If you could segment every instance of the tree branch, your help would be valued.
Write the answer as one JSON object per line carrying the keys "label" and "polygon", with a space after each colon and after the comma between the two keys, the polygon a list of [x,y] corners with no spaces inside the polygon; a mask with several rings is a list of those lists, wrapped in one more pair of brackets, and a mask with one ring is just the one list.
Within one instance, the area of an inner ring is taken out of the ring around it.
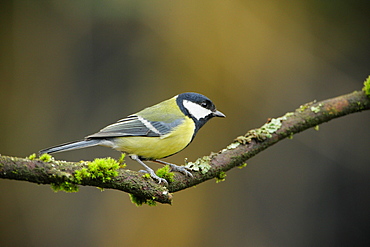
{"label": "tree branch", "polygon": [[187,166],[194,168],[193,177],[186,177],[182,174],[176,173],[172,182],[166,188],[139,173],[121,168],[117,170],[119,174],[109,179],[103,179],[99,177],[85,177],[76,181],[76,172],[89,166],[87,162],[70,162],[49,160],[43,161],[36,159],[19,158],[0,155],[0,178],[20,180],[41,184],[54,184],[94,186],[109,189],[115,189],[130,193],[136,197],[145,200],[171,204],[172,198],[172,193],[188,188],[213,178],[222,179],[224,173],[233,168],[242,165],[250,158],[281,140],[300,132],[336,118],[353,113],[370,109],[370,100],[364,91],[358,91],[334,98],[318,102],[313,102],[303,105],[294,112],[290,112],[279,118],[271,119],[260,128],[251,130],[246,135],[238,137],[225,149],[199,159],[193,163],[188,163]]}

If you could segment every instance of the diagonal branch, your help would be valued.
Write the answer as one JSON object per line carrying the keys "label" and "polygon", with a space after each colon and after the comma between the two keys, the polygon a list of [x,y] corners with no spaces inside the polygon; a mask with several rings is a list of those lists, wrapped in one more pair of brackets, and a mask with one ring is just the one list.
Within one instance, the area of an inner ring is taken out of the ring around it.
{"label": "diagonal branch", "polygon": [[0,156],[0,178],[20,180],[41,184],[61,184],[74,186],[78,185],[93,186],[110,189],[115,189],[130,193],[137,198],[142,198],[144,202],[147,200],[170,204],[172,200],[172,193],[191,187],[213,178],[222,178],[225,172],[237,166],[241,166],[250,158],[281,140],[300,132],[336,118],[353,113],[370,109],[370,98],[362,91],[358,91],[334,98],[318,102],[312,102],[304,105],[294,111],[290,112],[279,118],[271,119],[260,128],[251,130],[246,135],[238,137],[229,146],[215,154],[198,159],[195,163],[186,164],[196,170],[191,178],[178,173],[174,177],[174,181],[169,184],[167,188],[157,184],[152,179],[144,177],[140,173],[120,168],[118,174],[109,179],[103,179],[99,177],[86,177],[76,180],[76,173],[89,166],[87,162],[70,162],[49,160],[45,161],[4,156]]}

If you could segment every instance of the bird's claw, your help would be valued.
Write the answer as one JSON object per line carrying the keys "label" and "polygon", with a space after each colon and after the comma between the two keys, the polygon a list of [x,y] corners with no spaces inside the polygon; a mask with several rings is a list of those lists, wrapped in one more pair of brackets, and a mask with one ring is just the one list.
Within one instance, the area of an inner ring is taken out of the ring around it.
{"label": "bird's claw", "polygon": [[174,164],[170,163],[160,160],[154,160],[154,162],[160,163],[165,165],[169,165],[171,169],[171,171],[174,171],[179,172],[185,175],[185,176],[192,177],[193,177],[192,173],[188,171],[192,169],[189,168],[184,166],[178,166]]}
{"label": "bird's claw", "polygon": [[170,166],[172,171],[180,172],[181,173],[188,177],[193,177],[192,173],[188,171],[190,170],[190,169],[184,166],[179,166],[172,164],[169,163]]}

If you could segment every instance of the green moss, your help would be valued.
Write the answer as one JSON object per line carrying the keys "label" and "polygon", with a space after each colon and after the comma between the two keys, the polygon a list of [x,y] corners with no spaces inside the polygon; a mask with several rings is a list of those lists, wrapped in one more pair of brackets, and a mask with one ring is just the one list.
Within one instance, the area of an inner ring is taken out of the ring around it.
{"label": "green moss", "polygon": [[135,206],[143,206],[141,205],[146,204],[150,206],[156,206],[156,202],[152,199],[142,198],[144,197],[139,197],[135,195],[131,194],[129,194],[131,202],[135,204],[137,205]]}
{"label": "green moss", "polygon": [[362,90],[363,90],[368,97],[370,97],[370,75],[364,82],[364,86]]}
{"label": "green moss", "polygon": [[36,155],[35,153],[32,154],[27,157],[27,159],[31,160],[35,160],[37,156]]}
{"label": "green moss", "polygon": [[215,177],[216,181],[216,183],[222,182],[226,180],[226,176],[227,176],[225,172],[221,171],[223,172],[221,172]]}
{"label": "green moss", "polygon": [[166,165],[161,168],[160,168],[156,171],[156,175],[158,175],[160,177],[165,179],[169,182],[174,182],[174,174],[171,170],[169,165]]}
{"label": "green moss", "polygon": [[151,177],[149,173],[146,173],[141,176],[146,179],[150,179]]}
{"label": "green moss", "polygon": [[77,183],[79,183],[84,179],[91,178],[91,174],[88,170],[87,168],[82,168],[82,169],[75,171],[74,176],[75,179]]}
{"label": "green moss", "polygon": [[114,159],[109,157],[107,158],[97,158],[93,161],[88,163],[88,166],[86,170],[82,169],[80,171],[78,174],[80,180],[84,178],[99,179],[105,182],[110,180],[114,177],[118,175],[118,169],[120,168],[120,164]]}
{"label": "green moss", "polygon": [[118,160],[118,162],[120,166],[120,168],[125,168],[126,166],[125,162],[124,164],[126,154],[124,153],[123,152]]}
{"label": "green moss", "polygon": [[185,168],[186,167],[193,171],[198,171],[202,173],[202,174],[206,174],[209,170],[211,167],[210,163],[209,165],[211,159],[209,156],[205,156],[201,158],[199,158],[194,162],[188,162],[184,161],[186,162]]}
{"label": "green moss", "polygon": [[58,184],[54,183],[51,183],[51,188],[56,192],[60,191],[64,191],[69,193],[74,192],[78,192],[79,188],[78,185],[68,182],[63,182]]}
{"label": "green moss", "polygon": [[49,154],[46,153],[42,154],[39,158],[40,160],[46,162],[50,162],[54,160],[54,158]]}
{"label": "green moss", "polygon": [[237,167],[240,169],[241,169],[247,166],[247,163],[243,163],[243,164]]}
{"label": "green moss", "polygon": [[319,125],[317,125],[313,128],[317,131],[319,131]]}
{"label": "green moss", "polygon": [[[98,179],[104,182],[110,181],[113,178],[118,175],[118,169],[124,165],[120,165],[117,161],[112,158],[98,158],[91,162],[85,162],[81,161],[80,164],[86,163],[88,167],[84,167],[74,172],[73,177],[65,175],[69,181],[58,183],[52,183],[51,186],[54,191],[77,192],[79,187],[78,188],[78,184],[81,184],[83,180],[88,179]],[[124,162],[122,157],[120,162]],[[99,189],[103,190],[102,188]]]}

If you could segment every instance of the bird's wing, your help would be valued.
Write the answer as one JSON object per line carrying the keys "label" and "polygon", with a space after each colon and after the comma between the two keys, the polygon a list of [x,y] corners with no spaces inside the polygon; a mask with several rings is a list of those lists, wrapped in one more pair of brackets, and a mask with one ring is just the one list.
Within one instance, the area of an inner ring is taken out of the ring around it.
{"label": "bird's wing", "polygon": [[178,119],[168,123],[159,121],[150,121],[136,115],[131,115],[126,118],[120,120],[113,124],[109,125],[98,132],[94,134],[90,135],[86,137],[87,139],[94,138],[124,137],[127,136],[135,136],[158,137],[164,135],[170,132],[173,128],[182,123],[183,119]]}

